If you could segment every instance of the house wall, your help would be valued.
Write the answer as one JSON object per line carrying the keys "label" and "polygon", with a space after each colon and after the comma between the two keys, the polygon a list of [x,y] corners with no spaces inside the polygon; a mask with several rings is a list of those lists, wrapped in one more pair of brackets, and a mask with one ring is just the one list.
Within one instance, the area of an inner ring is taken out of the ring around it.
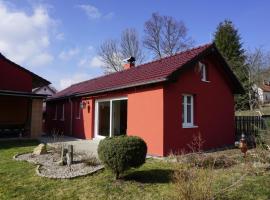
{"label": "house wall", "polygon": [[[141,89],[132,89],[119,92],[108,93],[100,95],[80,98],[72,98],[72,136],[84,139],[94,139],[94,127],[95,105],[95,100],[123,97],[128,97],[127,134],[134,135],[142,137],[146,142],[148,146],[148,154],[159,155],[163,155],[163,90],[162,86],[157,86],[153,88]],[[47,133],[52,133],[54,129],[67,135],[70,135],[70,118],[67,117],[71,115],[70,103],[67,101],[47,102],[47,108],[46,123],[45,127]],[[65,121],[60,121],[60,112],[58,108],[58,115],[57,120],[54,120],[55,104],[59,108],[65,102],[66,111],[65,114]],[[80,118],[76,118],[76,104],[82,102],[86,105],[83,109],[80,109]]]}
{"label": "house wall", "polygon": [[16,91],[31,92],[32,90],[32,79],[31,75],[19,69],[12,64],[2,59],[0,59],[0,67],[1,65],[0,72],[0,90],[7,90]]}
{"label": "house wall", "polygon": [[128,116],[127,131],[128,135],[133,135],[138,136],[144,139],[147,144],[148,150],[148,154],[162,156],[164,152],[163,133],[163,116],[164,118],[163,111],[163,88],[162,86],[154,88],[148,88],[147,90],[143,90],[135,92],[128,94]]}
{"label": "house wall", "polygon": [[[190,150],[187,145],[192,143],[193,136],[197,136],[200,133],[204,142],[203,147],[204,149],[208,149],[233,144],[234,140],[234,98],[232,92],[225,79],[226,76],[221,67],[214,57],[209,57],[204,60],[208,67],[208,80],[211,82],[205,82],[201,81],[198,66],[191,67],[185,71],[183,71],[176,82],[165,85],[164,90],[164,148],[165,154],[169,154],[172,151],[178,153],[185,149],[186,151]],[[194,95],[194,124],[199,127],[195,128],[182,128],[182,94],[190,94]]]}
{"label": "house wall", "polygon": [[269,103],[270,101],[270,92],[265,92],[264,90],[263,95],[263,102],[265,103]]}
{"label": "house wall", "polygon": [[[45,127],[45,132],[48,134],[56,134],[54,133],[60,134],[71,135],[70,111],[71,112],[70,106],[70,102],[67,100],[62,100],[64,101],[51,102],[47,102],[46,112]],[[62,106],[64,105],[65,112],[64,113],[64,119],[61,119]],[[55,114],[55,109],[57,105],[57,117],[56,119],[54,118]]]}

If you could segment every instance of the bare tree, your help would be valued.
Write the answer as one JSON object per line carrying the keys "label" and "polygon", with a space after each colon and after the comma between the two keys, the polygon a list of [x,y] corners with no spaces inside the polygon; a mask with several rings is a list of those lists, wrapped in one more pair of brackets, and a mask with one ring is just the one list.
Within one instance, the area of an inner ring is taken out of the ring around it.
{"label": "bare tree", "polygon": [[246,60],[249,73],[249,85],[250,83],[249,100],[250,110],[254,110],[254,107],[258,106],[260,102],[259,101],[258,87],[262,84],[264,80],[268,80],[270,74],[269,70],[270,64],[269,54],[267,54],[261,49],[263,48],[257,48],[253,51],[251,51],[247,53]]}
{"label": "bare tree", "polygon": [[193,42],[191,38],[187,36],[187,29],[185,25],[182,21],[178,21],[170,16],[162,16],[157,13],[153,13],[150,19],[145,22],[145,27],[144,29],[145,35],[143,43],[144,43],[144,46],[152,52],[156,58],[161,58],[165,56],[169,56],[174,54],[182,50],[188,49],[192,46]]}
{"label": "bare tree", "polygon": [[141,63],[144,59],[144,57],[140,43],[138,34],[136,30],[132,28],[127,28],[122,32],[121,39],[121,45],[120,43],[121,49],[122,58],[135,57],[136,61],[136,63]]}
{"label": "bare tree", "polygon": [[121,37],[121,41],[119,42],[116,40],[112,40],[110,39],[102,43],[99,49],[98,53],[105,65],[105,73],[110,73],[119,71],[123,70],[123,62],[122,64],[123,59],[130,57],[135,57],[136,61],[137,64],[142,62],[144,60],[144,56],[140,43],[139,36],[135,29],[129,28],[131,29],[125,29],[122,33]]}
{"label": "bare tree", "polygon": [[118,46],[118,42],[115,40],[108,40],[104,42],[101,45],[98,53],[101,58],[101,59],[105,65],[105,73],[108,73],[120,71],[123,69],[121,62],[122,61],[122,57]]}

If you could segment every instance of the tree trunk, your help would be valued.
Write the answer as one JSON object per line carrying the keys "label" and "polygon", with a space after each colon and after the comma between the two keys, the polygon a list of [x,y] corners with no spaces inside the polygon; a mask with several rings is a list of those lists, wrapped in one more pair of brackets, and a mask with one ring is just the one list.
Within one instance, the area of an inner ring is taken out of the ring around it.
{"label": "tree trunk", "polygon": [[118,180],[119,178],[119,172],[118,171],[115,173],[116,177],[115,175],[115,180]]}

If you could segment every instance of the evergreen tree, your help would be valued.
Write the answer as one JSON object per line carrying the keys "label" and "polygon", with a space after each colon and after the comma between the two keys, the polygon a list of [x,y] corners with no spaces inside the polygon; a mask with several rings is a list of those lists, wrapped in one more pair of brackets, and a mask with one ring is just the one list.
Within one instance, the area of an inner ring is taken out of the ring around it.
{"label": "evergreen tree", "polygon": [[214,34],[214,41],[217,47],[223,56],[224,56],[231,68],[242,84],[245,90],[245,94],[237,95],[235,97],[235,108],[238,110],[242,110],[249,109],[249,92],[250,88],[248,67],[245,64],[245,52],[242,46],[241,38],[237,30],[231,21],[227,20],[220,23],[217,28],[216,32]]}

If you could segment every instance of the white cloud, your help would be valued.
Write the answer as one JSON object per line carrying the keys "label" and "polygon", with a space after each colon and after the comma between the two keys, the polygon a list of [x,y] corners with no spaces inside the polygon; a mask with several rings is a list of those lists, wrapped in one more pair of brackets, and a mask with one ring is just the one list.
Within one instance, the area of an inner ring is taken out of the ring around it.
{"label": "white cloud", "polygon": [[90,66],[93,67],[100,67],[104,66],[104,64],[99,56],[97,56],[93,57],[90,61]]}
{"label": "white cloud", "polygon": [[46,8],[41,6],[33,8],[32,14],[27,14],[26,12],[12,9],[7,4],[2,1],[0,1],[0,21],[0,25],[1,29],[0,34],[0,51],[9,58],[15,62],[19,64],[28,65],[31,67],[41,66],[45,65],[49,63],[53,60],[53,56],[49,53],[51,31],[55,25],[55,21],[50,17]]}
{"label": "white cloud", "polygon": [[104,16],[105,19],[109,19],[113,18],[115,14],[113,13],[115,12],[111,12],[105,15]]}
{"label": "white cloud", "polygon": [[67,51],[63,51],[59,54],[59,58],[62,60],[68,60],[75,56],[76,55],[78,55],[80,51],[78,48],[74,48],[72,49],[71,49]]}
{"label": "white cloud", "polygon": [[77,7],[83,10],[90,20],[91,19],[97,19],[101,18],[110,19],[114,16],[114,13],[112,12],[105,14],[101,13],[101,11],[96,7],[92,5],[88,4],[83,4],[81,5],[77,5]]}
{"label": "white cloud", "polygon": [[84,57],[79,61],[78,65],[82,67],[89,68],[97,68],[104,67],[104,64],[101,59],[100,56],[95,56],[91,58],[88,58]]}
{"label": "white cloud", "polygon": [[78,7],[82,9],[90,19],[97,19],[101,17],[102,15],[99,10],[99,9],[94,6],[90,5],[91,4],[86,4],[84,5],[78,5]]}
{"label": "white cloud", "polygon": [[74,74],[73,76],[66,78],[60,80],[60,88],[61,90],[66,88],[73,84],[81,82],[87,80],[91,78],[88,74],[84,73],[77,73],[79,74]]}
{"label": "white cloud", "polygon": [[65,39],[64,33],[60,33],[56,34],[55,39],[56,37],[56,39],[61,41]]}
{"label": "white cloud", "polygon": [[36,56],[32,59],[30,64],[32,65],[30,66],[41,66],[45,64],[46,63],[50,63],[53,61],[54,57],[51,55],[47,53],[43,53],[41,54],[40,54]]}

